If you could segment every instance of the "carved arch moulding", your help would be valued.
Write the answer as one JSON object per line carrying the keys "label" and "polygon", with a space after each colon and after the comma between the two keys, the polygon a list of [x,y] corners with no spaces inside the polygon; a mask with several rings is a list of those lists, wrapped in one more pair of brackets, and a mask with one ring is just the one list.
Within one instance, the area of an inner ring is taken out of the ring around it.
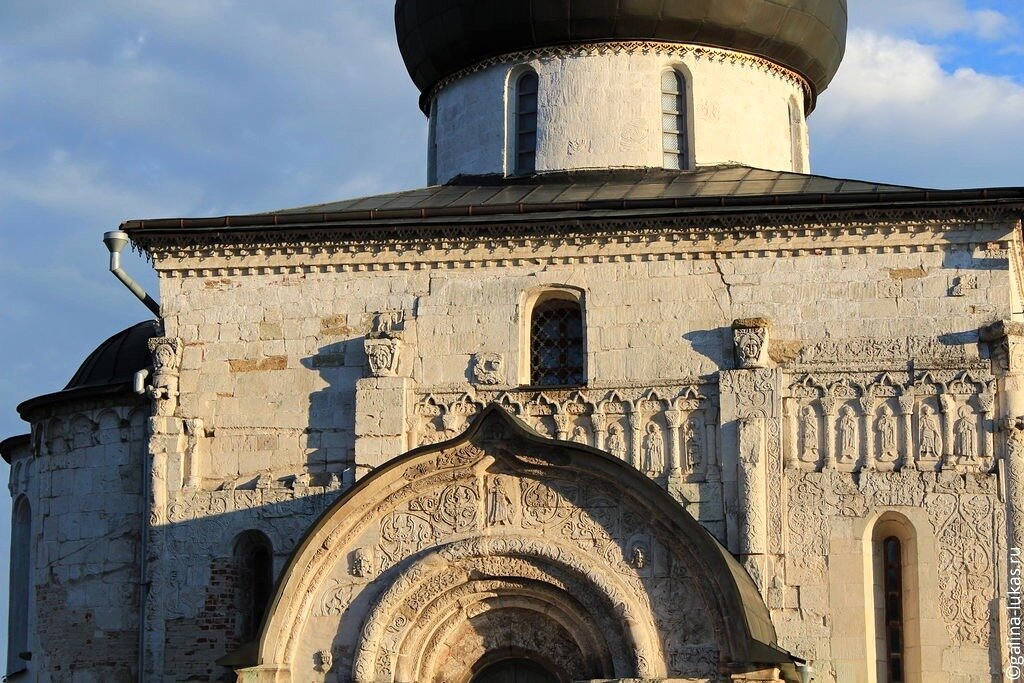
{"label": "carved arch moulding", "polygon": [[792,657],[777,647],[774,626],[754,584],[736,560],[662,489],[624,462],[587,445],[545,440],[498,405],[489,405],[454,439],[420,447],[374,471],[334,504],[309,531],[285,571],[261,634],[256,658],[238,670],[242,681],[469,681],[477,669],[512,653],[547,667],[558,680],[689,678],[715,682],[730,674],[792,666]]}

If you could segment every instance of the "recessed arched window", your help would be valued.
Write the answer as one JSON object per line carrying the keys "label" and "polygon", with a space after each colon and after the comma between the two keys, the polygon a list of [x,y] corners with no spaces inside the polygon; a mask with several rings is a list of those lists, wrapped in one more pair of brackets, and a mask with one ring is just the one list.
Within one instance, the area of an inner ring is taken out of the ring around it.
{"label": "recessed arched window", "polygon": [[8,650],[8,674],[24,669],[27,656],[29,609],[31,593],[31,510],[28,500],[22,496],[15,504],[12,517],[11,558]]}
{"label": "recessed arched window", "polygon": [[901,514],[887,511],[873,526],[870,545],[873,574],[872,607],[873,615],[869,612],[869,661],[873,661],[876,679],[888,683],[904,683],[925,680],[923,672],[925,648],[935,643],[922,642],[920,590],[921,574],[918,562],[918,537],[910,520]]}
{"label": "recessed arched window", "polygon": [[537,386],[578,386],[586,383],[584,333],[582,307],[577,299],[559,293],[539,298],[532,308],[530,319],[530,384]]}
{"label": "recessed arched window", "polygon": [[251,530],[240,534],[235,540],[234,555],[237,578],[236,588],[237,634],[240,642],[247,642],[255,638],[270,601],[273,585],[273,553],[271,541],[262,532]]}
{"label": "recessed arched window", "polygon": [[686,78],[677,69],[667,69],[661,75],[661,99],[663,142],[663,167],[670,169],[688,169],[689,163],[688,119]]}
{"label": "recessed arched window", "polygon": [[900,539],[894,536],[889,536],[882,541],[881,546],[883,609],[884,634],[886,647],[885,654],[888,673],[887,680],[891,683],[902,683],[905,679],[904,648],[903,584],[902,545]]}
{"label": "recessed arched window", "polygon": [[530,70],[521,74],[516,81],[515,90],[515,134],[514,141],[515,163],[514,169],[517,174],[524,174],[533,173],[536,169],[537,129],[538,115],[538,100],[539,82],[537,74]]}
{"label": "recessed arched window", "polygon": [[789,103],[789,123],[791,139],[791,153],[793,170],[798,173],[804,173],[804,150],[802,120],[802,113],[798,104],[795,99],[791,99]]}

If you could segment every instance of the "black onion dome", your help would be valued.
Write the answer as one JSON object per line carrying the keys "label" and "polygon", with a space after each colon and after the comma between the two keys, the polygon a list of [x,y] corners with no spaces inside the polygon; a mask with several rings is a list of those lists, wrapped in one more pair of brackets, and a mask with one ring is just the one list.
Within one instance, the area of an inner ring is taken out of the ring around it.
{"label": "black onion dome", "polygon": [[484,59],[525,49],[583,42],[638,40],[687,43],[719,47],[761,56],[802,74],[819,93],[826,88],[836,72],[845,51],[847,24],[847,0],[396,0],[395,17],[399,47],[413,81],[423,94],[445,77]]}
{"label": "black onion dome", "polygon": [[137,372],[148,367],[152,364],[151,354],[148,348],[148,340],[159,333],[158,323],[151,320],[136,324],[112,336],[99,345],[85,360],[65,387],[64,391],[89,387],[107,386],[130,383]]}

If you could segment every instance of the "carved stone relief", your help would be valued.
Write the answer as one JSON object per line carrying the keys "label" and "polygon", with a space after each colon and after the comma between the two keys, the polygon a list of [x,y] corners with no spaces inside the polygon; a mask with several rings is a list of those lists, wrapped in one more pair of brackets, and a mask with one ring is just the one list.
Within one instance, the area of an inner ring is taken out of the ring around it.
{"label": "carved stone relief", "polygon": [[183,344],[180,339],[168,337],[153,337],[146,342],[152,355],[154,372],[151,385],[147,388],[147,392],[154,401],[154,408],[156,416],[172,416],[177,408],[179,391],[179,374],[183,351]]}
{"label": "carved stone relief", "polygon": [[473,355],[472,362],[472,373],[476,384],[483,385],[504,385],[506,382],[504,364],[504,355],[496,353],[479,353]]}

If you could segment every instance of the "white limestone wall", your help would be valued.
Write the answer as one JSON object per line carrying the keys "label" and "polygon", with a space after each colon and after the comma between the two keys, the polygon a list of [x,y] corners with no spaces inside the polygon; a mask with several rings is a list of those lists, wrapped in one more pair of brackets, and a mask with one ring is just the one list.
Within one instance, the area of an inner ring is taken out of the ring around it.
{"label": "white limestone wall", "polygon": [[[467,74],[442,87],[435,97],[436,115],[433,123],[437,181],[443,183],[460,174],[514,174],[513,133],[514,82],[526,67],[535,70],[539,77],[537,170],[541,172],[578,169],[662,167],[663,162],[661,100],[661,74],[665,69],[678,68],[687,78],[690,115],[690,167],[739,164],[774,170],[808,172],[809,161],[803,87],[793,74],[765,61],[722,50],[676,46],[651,45],[647,50],[615,51],[607,47],[583,48],[573,53],[553,52],[514,57]],[[795,162],[789,111],[791,101],[799,109],[798,158]]]}
{"label": "white limestone wall", "polygon": [[[434,255],[439,261],[415,264],[393,254],[376,252],[258,257],[271,267],[247,275],[238,259],[223,262],[232,271],[219,272],[213,259],[202,260],[209,277],[162,277],[161,295],[168,335],[183,339],[184,352],[180,382],[182,415],[202,419],[212,437],[199,453],[204,486],[251,482],[262,473],[286,476],[308,472],[316,483],[345,473],[355,460],[357,380],[370,375],[363,343],[377,311],[398,311],[405,315],[403,373],[417,391],[434,386],[469,386],[473,354],[500,353],[509,385],[526,384],[528,371],[522,337],[529,313],[523,301],[540,287],[567,286],[583,292],[589,384],[605,387],[701,376],[732,366],[732,320],[762,316],[772,319],[774,344],[791,349],[828,339],[936,336],[949,343],[977,341],[977,329],[1013,313],[1007,243],[1011,227],[989,224],[961,234],[962,244],[941,244],[941,239],[896,233],[882,237],[833,238],[821,235],[779,241],[786,251],[777,251],[764,241],[745,241],[741,250],[719,241],[716,259],[700,252],[705,246],[665,240],[647,245],[620,242],[531,247],[528,259],[496,258],[494,249]],[[798,256],[788,250],[805,247]]]}

